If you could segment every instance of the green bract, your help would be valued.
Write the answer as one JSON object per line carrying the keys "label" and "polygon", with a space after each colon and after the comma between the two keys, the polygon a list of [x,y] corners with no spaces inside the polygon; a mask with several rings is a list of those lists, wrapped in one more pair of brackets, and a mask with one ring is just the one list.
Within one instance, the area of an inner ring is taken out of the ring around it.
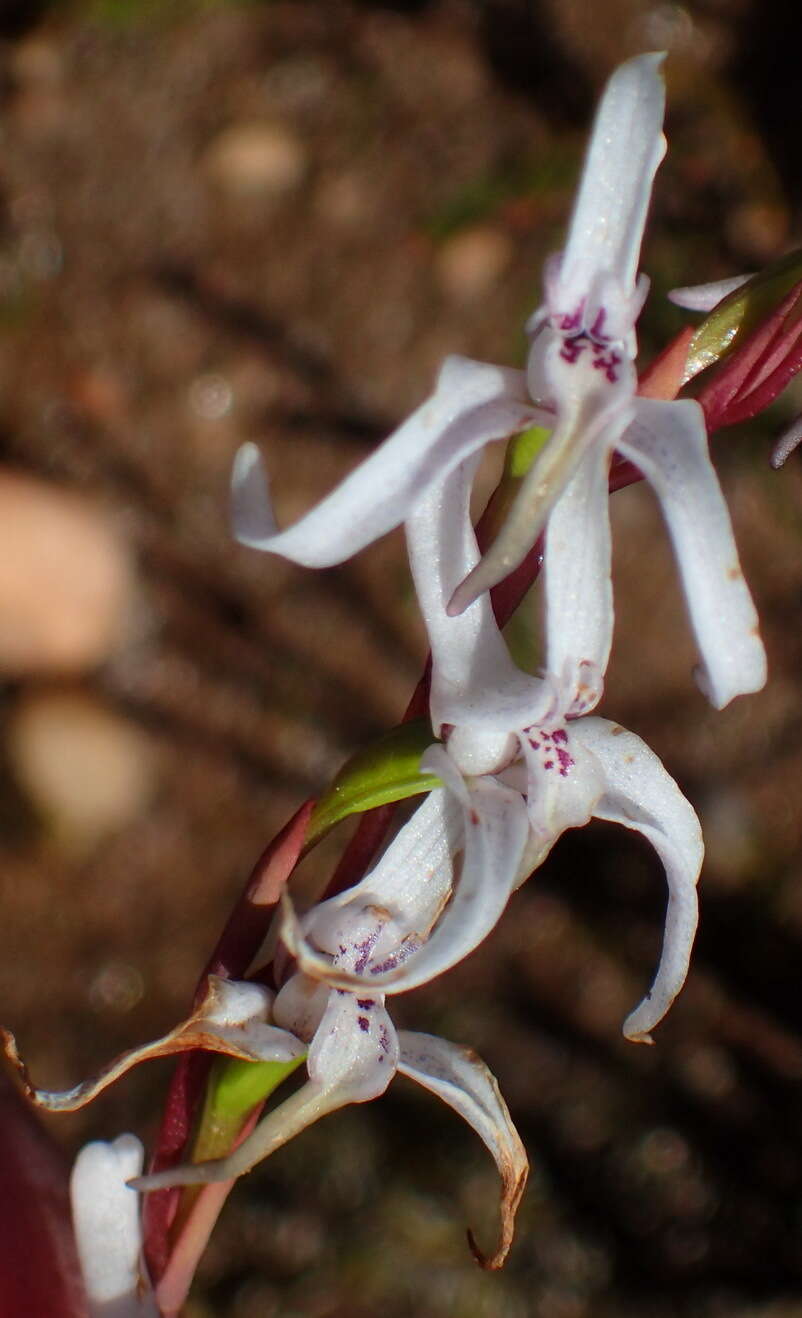
{"label": "green bract", "polygon": [[214,1062],[206,1092],[203,1112],[192,1152],[192,1160],[196,1162],[223,1156],[229,1152],[250,1112],[269,1097],[274,1091],[304,1060],[305,1053],[288,1062],[270,1061],[258,1062],[229,1058],[218,1058]]}
{"label": "green bract", "polygon": [[684,383],[725,357],[755,329],[778,309],[783,300],[802,279],[802,250],[797,250],[785,256],[754,276],[723,299],[699,326],[691,341],[686,364]]}
{"label": "green bract", "polygon": [[311,816],[306,849],[314,845],[337,824],[348,816],[424,793],[442,785],[435,775],[420,772],[419,766],[422,755],[435,740],[428,720],[415,720],[401,725],[350,759],[337,776],[329,790],[320,798]]}

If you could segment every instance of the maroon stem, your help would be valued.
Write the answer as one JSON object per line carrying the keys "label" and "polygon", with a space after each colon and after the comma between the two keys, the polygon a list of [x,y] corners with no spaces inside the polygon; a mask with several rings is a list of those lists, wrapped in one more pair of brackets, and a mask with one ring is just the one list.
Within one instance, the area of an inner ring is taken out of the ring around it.
{"label": "maroon stem", "polygon": [[0,1313],[11,1318],[87,1318],[88,1311],[72,1230],[68,1188],[69,1170],[64,1158],[15,1089],[4,1078],[0,1082]]}

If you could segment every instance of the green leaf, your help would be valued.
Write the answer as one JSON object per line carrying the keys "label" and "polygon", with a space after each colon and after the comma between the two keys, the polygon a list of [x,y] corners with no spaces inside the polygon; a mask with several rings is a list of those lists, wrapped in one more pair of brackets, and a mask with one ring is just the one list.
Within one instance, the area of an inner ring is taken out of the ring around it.
{"label": "green leaf", "polygon": [[305,1054],[288,1062],[254,1062],[231,1058],[217,1058],[213,1064],[206,1093],[203,1111],[192,1150],[192,1161],[197,1162],[223,1156],[230,1151],[250,1112],[272,1094],[277,1087],[302,1063]]}
{"label": "green leaf", "polygon": [[802,281],[802,251],[798,250],[788,254],[753,277],[726,297],[700,324],[690,343],[685,372],[685,382],[725,357],[749,335],[757,326],[773,313],[795,285]]}
{"label": "green leaf", "polygon": [[329,790],[320,798],[311,816],[306,849],[314,845],[333,827],[348,816],[432,790],[442,785],[436,776],[421,772],[419,766],[422,755],[435,739],[427,720],[415,720],[401,725],[353,757],[338,774]]}

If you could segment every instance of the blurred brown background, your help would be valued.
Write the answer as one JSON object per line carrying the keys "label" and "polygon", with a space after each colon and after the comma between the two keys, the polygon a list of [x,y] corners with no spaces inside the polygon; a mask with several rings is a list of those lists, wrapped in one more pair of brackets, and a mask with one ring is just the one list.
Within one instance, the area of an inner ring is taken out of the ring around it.
{"label": "blurred brown background", "polygon": [[[13,1027],[40,1084],[70,1084],[120,1050],[166,1029],[185,1009],[195,977],[256,854],[301,798],[320,789],[348,752],[399,719],[425,650],[397,536],[337,571],[311,574],[233,546],[227,527],[227,479],[234,449],[247,438],[265,446],[283,521],[306,509],[421,399],[447,351],[517,364],[545,253],[559,245],[596,95],[609,70],[630,52],[667,47],[669,156],[659,175],[643,264],[654,284],[641,335],[645,359],[683,322],[664,291],[758,266],[798,239],[802,167],[797,130],[801,18],[759,0],[664,4],[632,0],[444,0],[440,3],[204,3],[179,0],[5,1],[0,14],[0,557],[2,1020]],[[534,1170],[511,1260],[502,1276],[482,1276],[467,1255],[463,1225],[493,1230],[496,1185],[487,1154],[453,1115],[400,1080],[381,1102],[331,1117],[238,1186],[214,1238],[187,1313],[244,1318],[785,1318],[802,1313],[802,876],[800,872],[802,466],[768,470],[771,436],[794,409],[787,397],[768,420],[719,436],[715,448],[771,658],[770,687],[716,715],[690,682],[693,650],[658,512],[641,486],[615,496],[617,638],[604,711],[649,740],[699,809],[708,839],[700,937],[690,982],[651,1050],[624,1044],[619,1023],[644,990],[659,949],[664,890],[657,860],[625,832],[598,826],[566,837],[485,946],[446,979],[397,1002],[399,1020],[476,1046],[497,1074],[529,1149]],[[152,1134],[169,1067],[163,1062],[130,1077],[86,1114],[48,1123],[69,1153],[89,1135]],[[522,653],[531,644],[537,601],[513,637]]]}

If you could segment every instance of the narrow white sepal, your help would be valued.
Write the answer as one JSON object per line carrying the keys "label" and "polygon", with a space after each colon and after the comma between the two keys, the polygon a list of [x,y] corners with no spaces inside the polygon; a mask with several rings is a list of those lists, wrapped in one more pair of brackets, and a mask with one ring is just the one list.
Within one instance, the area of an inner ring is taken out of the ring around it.
{"label": "narrow white sepal", "polygon": [[705,668],[698,683],[713,705],[720,710],[736,696],[760,690],[766,682],[766,659],[753,600],[742,574],[729,515],[709,453],[703,414],[698,404],[691,400],[672,402],[637,399],[636,419],[618,444],[619,452],[638,466],[657,494],[673,543],[691,621]]}
{"label": "narrow white sepal", "polygon": [[537,422],[543,415],[530,401],[522,372],[450,356],[441,369],[434,393],[374,452],[313,509],[287,530],[277,532],[266,481],[257,451],[250,443],[240,450],[234,465],[232,498],[235,537],[253,548],[272,552],[308,567],[326,567],[342,562],[403,522],[416,501],[455,467],[490,442],[507,438]]}
{"label": "narrow white sepal", "polygon": [[771,466],[776,470],[780,469],[802,441],[802,416],[800,416],[785,430],[777,441],[772,452],[770,459]]}
{"label": "narrow white sepal", "polygon": [[551,700],[551,690],[541,681],[521,671],[513,662],[496,621],[489,597],[485,593],[460,615],[451,617],[446,609],[454,590],[479,562],[479,552],[470,512],[470,496],[477,458],[462,464],[443,481],[432,487],[413,509],[405,524],[409,555],[419,605],[426,627],[432,654],[432,670],[430,704],[432,722],[436,735],[444,724],[472,729],[478,734],[504,732],[527,726],[543,715]]}
{"label": "narrow white sepal", "polygon": [[745,274],[698,285],[675,288],[668,293],[668,299],[677,306],[687,310],[703,312],[710,312],[726,297],[751,279],[753,274]]}
{"label": "narrow white sepal", "polygon": [[546,530],[544,562],[547,648],[546,669],[558,678],[569,699],[564,712],[573,714],[588,713],[600,700],[612,641],[614,616],[611,574],[611,546],[608,487],[609,451],[602,445],[588,452],[552,511]]}
{"label": "narrow white sepal", "polygon": [[636,56],[619,66],[610,78],[599,105],[554,292],[562,310],[569,311],[593,290],[594,281],[600,273],[615,275],[625,295],[633,294],[644,227],[654,178],[666,148],[662,130],[665,94],[660,68],[665,56],[659,52]]}
{"label": "narrow white sepal", "polygon": [[512,1243],[516,1211],[525,1187],[528,1171],[528,1162],[525,1150],[494,1077],[480,1058],[472,1051],[431,1035],[399,1031],[400,1050],[399,1071],[438,1096],[463,1118],[477,1133],[495,1160],[502,1182],[500,1240],[493,1254],[480,1260],[489,1268],[501,1267]]}
{"label": "narrow white sepal", "polygon": [[166,1170],[137,1177],[130,1184],[136,1189],[146,1192],[178,1186],[208,1184],[231,1180],[244,1174],[317,1120],[352,1101],[347,1087],[329,1091],[317,1083],[308,1082],[262,1119],[255,1129],[234,1152],[225,1157],[195,1164],[182,1164]]}
{"label": "narrow white sepal", "polygon": [[650,1031],[662,1020],[686,979],[698,917],[696,886],[705,852],[698,817],[656,755],[640,738],[615,724],[593,716],[574,725],[574,736],[593,754],[603,769],[606,792],[594,808],[594,817],[619,823],[642,834],[656,850],[665,868],[668,890],[663,946],[658,969],[648,994],[624,1021],[623,1032],[630,1041],[651,1043]]}

